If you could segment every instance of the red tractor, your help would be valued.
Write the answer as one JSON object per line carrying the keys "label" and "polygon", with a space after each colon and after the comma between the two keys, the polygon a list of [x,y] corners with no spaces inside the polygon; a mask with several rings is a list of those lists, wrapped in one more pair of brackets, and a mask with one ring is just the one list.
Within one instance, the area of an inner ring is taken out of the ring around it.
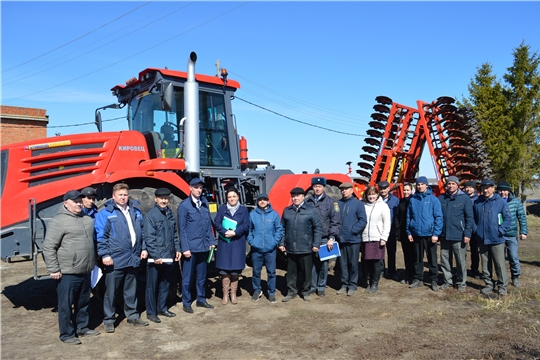
{"label": "red tractor", "polygon": [[[147,68],[125,84],[111,88],[118,102],[95,110],[98,132],[63,136],[36,140],[8,145],[1,148],[1,258],[8,262],[19,257],[34,260],[35,268],[49,220],[62,204],[62,196],[66,191],[91,186],[95,188],[101,201],[110,197],[112,186],[119,181],[130,185],[130,195],[141,203],[143,213],[153,205],[154,188],[169,187],[175,195],[171,204],[174,209],[189,193],[189,182],[194,176],[203,179],[205,191],[212,212],[217,212],[217,207],[225,202],[225,187],[232,184],[240,190],[242,203],[254,207],[258,193],[268,193],[274,208],[280,213],[290,202],[289,191],[294,187],[310,188],[312,176],[326,176],[331,196],[340,197],[335,187],[352,180],[346,174],[294,174],[289,170],[279,170],[267,162],[250,161],[247,155],[247,140],[238,135],[231,101],[240,84],[227,78],[227,72],[223,69],[220,77],[195,74],[196,53],[192,52],[188,61],[188,71],[184,72],[165,69]],[[127,108],[128,131],[112,132],[101,132],[102,124],[100,111],[107,109]]]}

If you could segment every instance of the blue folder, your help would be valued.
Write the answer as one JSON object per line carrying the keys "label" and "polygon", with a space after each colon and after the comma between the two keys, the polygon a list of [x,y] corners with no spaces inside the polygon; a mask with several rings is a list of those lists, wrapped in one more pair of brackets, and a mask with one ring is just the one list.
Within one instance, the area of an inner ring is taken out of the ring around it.
{"label": "blue folder", "polygon": [[319,257],[321,261],[323,261],[327,260],[341,256],[339,245],[337,242],[333,242],[333,247],[331,251],[328,249],[327,245],[324,245],[320,246],[319,253]]}

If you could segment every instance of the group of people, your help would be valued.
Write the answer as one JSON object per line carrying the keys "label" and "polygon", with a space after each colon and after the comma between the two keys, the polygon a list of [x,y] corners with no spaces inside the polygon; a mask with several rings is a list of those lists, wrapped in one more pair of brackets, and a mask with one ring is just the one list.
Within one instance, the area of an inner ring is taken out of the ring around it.
{"label": "group of people", "polygon": [[[508,252],[513,285],[519,287],[520,268],[517,253],[518,236],[525,240],[528,231],[524,209],[505,181],[499,182],[496,194],[493,180],[483,180],[480,185],[482,194],[478,196],[475,182],[466,182],[463,192],[459,187],[459,178],[447,176],[445,193],[437,198],[432,193],[426,177],[416,179],[416,193],[411,184],[404,184],[402,200],[393,195],[387,180],[364,190],[361,200],[357,198],[352,183],[346,182],[339,186],[342,197],[336,201],[326,194],[326,178],[312,177],[312,194],[306,198],[304,189],[296,187],[290,191],[292,204],[284,209],[281,216],[273,209],[268,194],[258,194],[253,211],[240,203],[240,192],[232,185],[225,189],[226,203],[220,206],[213,221],[207,199],[202,195],[204,182],[198,178],[191,179],[189,197],[180,203],[176,216],[169,207],[170,189],[160,188],[155,191],[155,205],[144,216],[129,196],[129,186],[123,183],[114,184],[111,197],[99,212],[95,204],[96,192],[93,188],[67,191],[57,215],[49,223],[42,251],[48,271],[57,284],[60,341],[70,344],[81,344],[80,337],[98,335],[98,330],[89,329],[90,274],[99,260],[102,264],[106,287],[103,303],[105,333],[115,332],[116,298],[122,285],[123,306],[128,325],[147,326],[137,310],[137,277],[141,261],[146,259],[146,314],[149,321],[161,323],[160,317],[176,317],[167,305],[170,285],[173,281],[173,265],[181,259],[182,281],[182,310],[190,314],[195,313],[191,304],[208,309],[215,308],[206,300],[207,263],[214,253],[223,291],[222,304],[237,304],[238,281],[246,263],[246,243],[251,246],[253,302],[264,296],[261,284],[262,267],[266,267],[268,301],[276,303],[276,273],[277,251],[287,255],[287,293],[282,302],[290,301],[300,294],[305,301],[309,301],[312,293],[324,298],[327,289],[328,260],[319,255],[339,249],[336,273],[340,273],[341,286],[337,295],[354,296],[359,286],[365,287],[365,292],[372,294],[378,291],[379,281],[385,269],[387,278],[399,281],[396,265],[396,245],[400,241],[403,251],[406,276],[401,281],[415,288],[423,285],[423,259],[426,252],[432,291],[456,286],[462,292],[466,290],[466,248],[471,247],[471,269],[477,277],[480,258],[485,286],[481,292],[488,295],[497,286],[499,295],[505,295],[508,282],[505,264],[505,248]],[[437,243],[440,243],[440,262],[443,275],[442,285],[438,280]],[[456,262],[456,273],[451,272],[453,256]],[[497,277],[497,285],[492,278],[493,264]]]}

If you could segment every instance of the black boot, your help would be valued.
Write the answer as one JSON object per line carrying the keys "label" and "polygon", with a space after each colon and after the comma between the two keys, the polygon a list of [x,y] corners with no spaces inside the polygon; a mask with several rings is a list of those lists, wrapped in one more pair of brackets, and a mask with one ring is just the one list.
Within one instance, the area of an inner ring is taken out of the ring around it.
{"label": "black boot", "polygon": [[378,291],[378,281],[372,281],[371,285],[370,285],[368,293],[372,294]]}

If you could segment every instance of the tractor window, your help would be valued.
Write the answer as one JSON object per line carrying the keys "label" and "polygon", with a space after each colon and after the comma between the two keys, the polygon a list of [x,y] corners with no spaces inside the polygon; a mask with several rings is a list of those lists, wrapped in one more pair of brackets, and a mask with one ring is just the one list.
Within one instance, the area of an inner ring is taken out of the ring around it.
{"label": "tractor window", "polygon": [[1,185],[0,192],[0,197],[3,193],[3,192],[6,180],[7,173],[8,159],[8,154],[9,154],[8,150],[2,150],[1,152],[0,165],[1,176],[0,181],[0,187]]}

